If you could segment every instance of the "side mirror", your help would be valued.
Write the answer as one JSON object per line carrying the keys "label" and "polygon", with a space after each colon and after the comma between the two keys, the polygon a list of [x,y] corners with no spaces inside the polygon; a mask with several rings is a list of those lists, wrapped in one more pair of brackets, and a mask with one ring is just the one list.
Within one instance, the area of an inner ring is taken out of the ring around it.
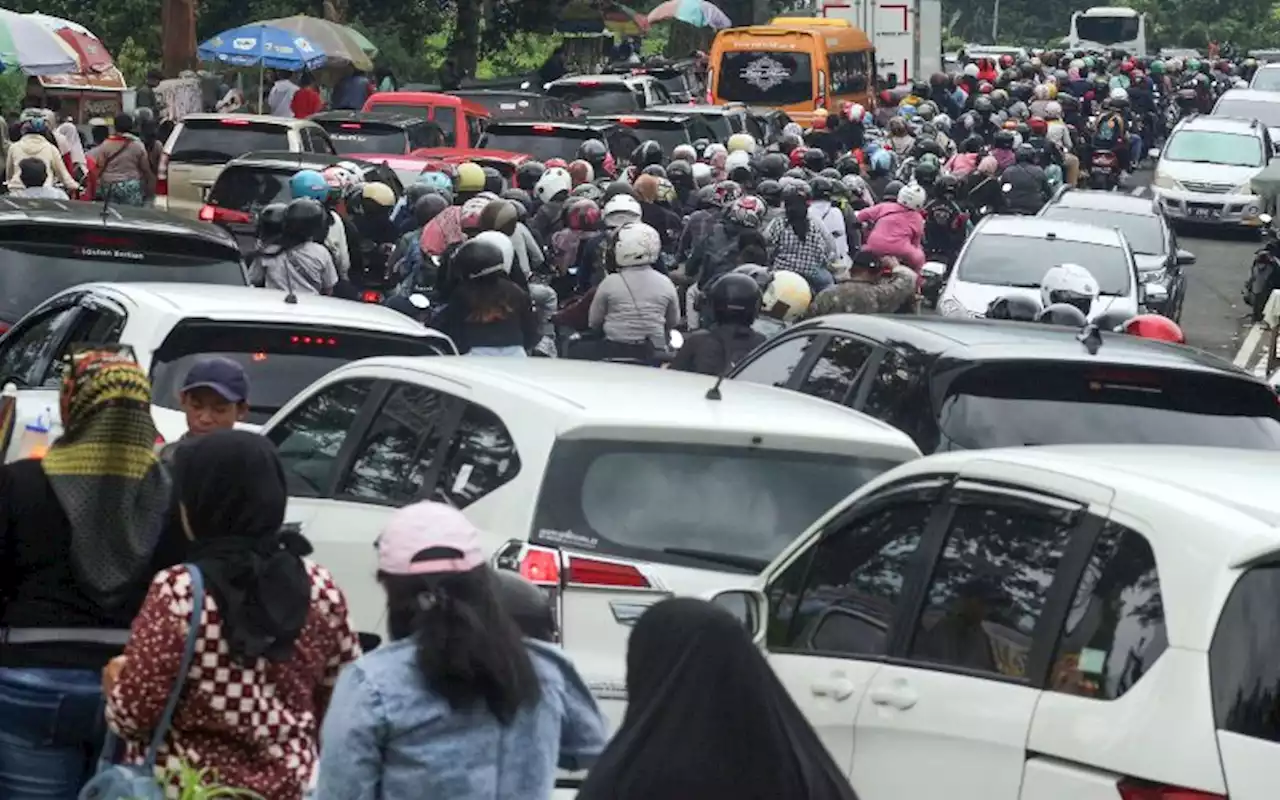
{"label": "side mirror", "polygon": [[1176,254],[1176,263],[1183,266],[1195,264],[1197,260],[1195,254],[1187,250],[1179,249]]}
{"label": "side mirror", "polygon": [[733,589],[720,592],[710,598],[711,602],[728,611],[741,622],[757,645],[763,645],[765,633],[765,620],[767,616],[767,599],[763,592],[755,589]]}
{"label": "side mirror", "polygon": [[922,270],[925,275],[929,277],[934,277],[941,278],[946,274],[947,268],[945,263],[934,261],[927,261],[923,266]]}
{"label": "side mirror", "polygon": [[1163,285],[1155,283],[1149,283],[1142,286],[1142,303],[1149,305],[1161,306],[1169,300],[1167,290]]}
{"label": "side mirror", "polygon": [[1149,158],[1154,160],[1159,158],[1161,154],[1161,150],[1158,148],[1150,148],[1147,154]]}

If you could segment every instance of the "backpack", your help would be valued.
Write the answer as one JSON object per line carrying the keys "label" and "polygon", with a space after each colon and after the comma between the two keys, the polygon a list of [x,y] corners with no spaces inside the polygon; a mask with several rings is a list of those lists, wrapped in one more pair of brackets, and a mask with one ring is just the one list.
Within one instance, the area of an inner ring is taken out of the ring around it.
{"label": "backpack", "polygon": [[1098,120],[1097,129],[1094,137],[1096,142],[1107,144],[1115,144],[1121,139],[1121,122],[1119,116],[1111,113]]}

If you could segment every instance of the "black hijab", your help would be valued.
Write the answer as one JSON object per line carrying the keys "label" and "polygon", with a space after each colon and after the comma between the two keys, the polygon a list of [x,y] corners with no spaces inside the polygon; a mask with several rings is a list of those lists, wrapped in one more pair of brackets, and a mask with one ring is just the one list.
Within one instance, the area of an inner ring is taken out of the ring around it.
{"label": "black hijab", "polygon": [[273,444],[267,438],[242,431],[230,430],[210,434],[184,444],[176,453],[175,467],[178,489],[187,524],[194,538],[189,559],[198,565],[221,614],[223,635],[233,656],[243,662],[263,657],[276,662],[290,659],[294,644],[306,621],[310,607],[311,585],[302,557],[312,548],[300,534],[281,531],[287,503],[285,478]]}
{"label": "black hijab", "polygon": [[851,786],[738,621],[723,609],[696,598],[675,598],[656,604],[641,617],[630,637],[627,659],[628,708],[622,725],[591,770],[577,796],[582,800],[857,800]]}

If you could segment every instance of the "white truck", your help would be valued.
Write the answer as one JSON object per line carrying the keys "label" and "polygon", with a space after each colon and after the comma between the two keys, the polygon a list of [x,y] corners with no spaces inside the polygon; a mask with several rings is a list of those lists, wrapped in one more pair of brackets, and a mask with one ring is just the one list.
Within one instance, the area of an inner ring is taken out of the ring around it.
{"label": "white truck", "polygon": [[824,17],[846,19],[866,33],[875,46],[878,75],[882,78],[894,73],[900,83],[917,79],[927,80],[930,74],[943,70],[941,0],[819,0],[819,14]]}

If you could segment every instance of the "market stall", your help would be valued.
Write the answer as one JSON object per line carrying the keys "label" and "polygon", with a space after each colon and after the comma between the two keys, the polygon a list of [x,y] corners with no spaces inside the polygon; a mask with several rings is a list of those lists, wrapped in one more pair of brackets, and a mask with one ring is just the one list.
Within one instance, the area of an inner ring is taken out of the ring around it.
{"label": "market stall", "polygon": [[121,72],[114,66],[102,72],[82,74],[65,74],[38,76],[38,95],[44,98],[57,98],[60,116],[70,117],[78,124],[86,124],[91,118],[100,117],[111,121],[123,108],[123,99],[128,86]]}

